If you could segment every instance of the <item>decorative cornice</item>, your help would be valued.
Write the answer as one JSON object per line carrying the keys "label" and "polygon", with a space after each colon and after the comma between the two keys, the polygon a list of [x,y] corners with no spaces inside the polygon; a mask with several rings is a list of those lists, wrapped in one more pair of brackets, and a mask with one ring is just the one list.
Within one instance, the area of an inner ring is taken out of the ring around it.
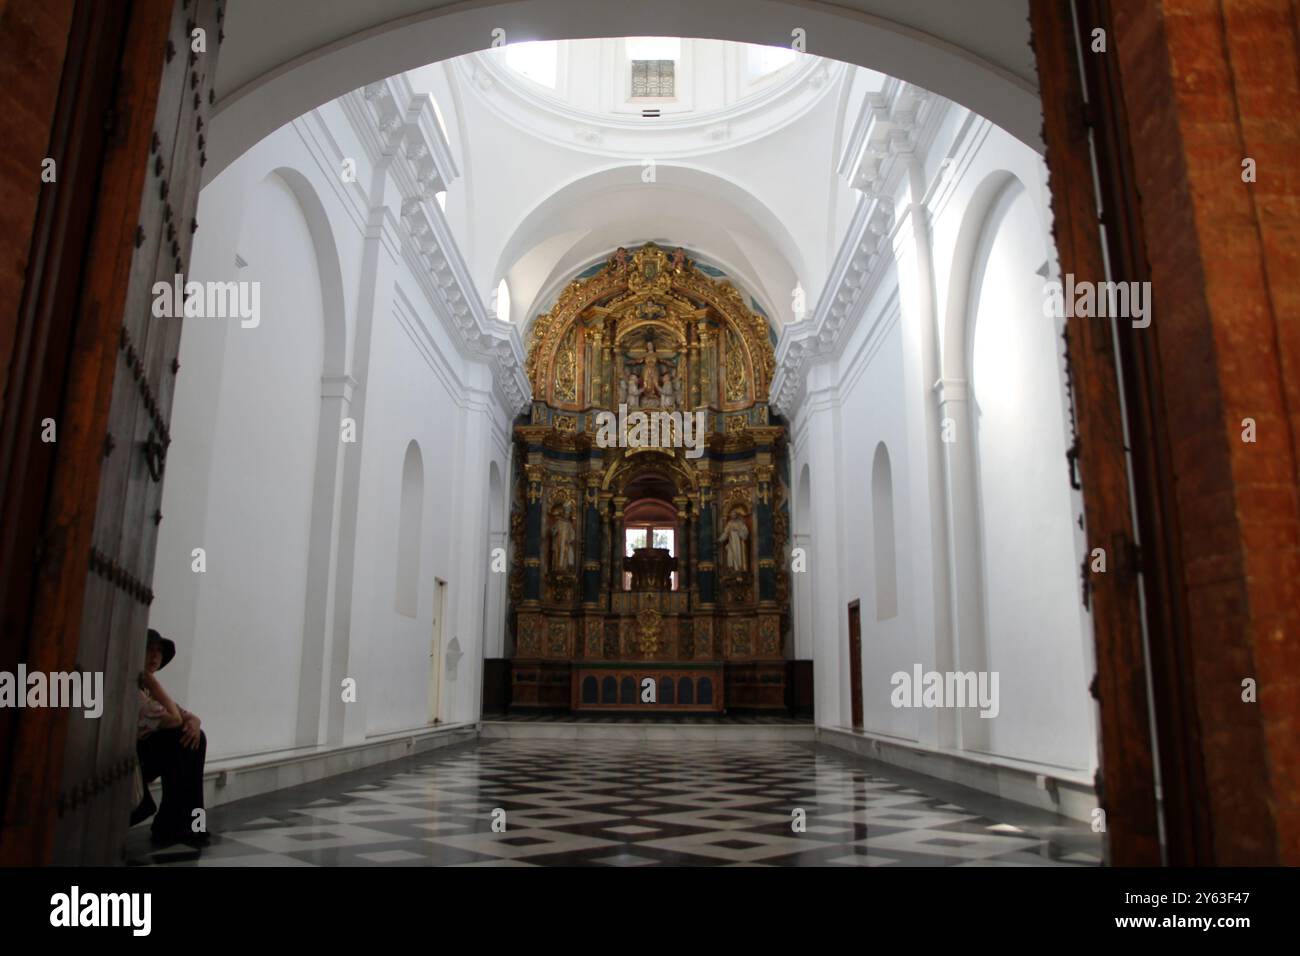
{"label": "decorative cornice", "polygon": [[888,196],[899,158],[912,153],[922,145],[920,133],[932,131],[934,124],[929,122],[939,100],[927,91],[888,76],[880,91],[866,94],[846,142],[837,170],[850,186],[869,196]]}
{"label": "decorative cornice", "polygon": [[430,96],[414,94],[404,74],[373,83],[344,97],[346,112],[375,164],[385,163],[401,198],[398,214],[403,233],[402,251],[437,315],[466,358],[489,364],[502,402],[511,414],[521,412],[532,399],[523,367],[524,351],[516,327],[489,315],[435,195],[460,175],[435,114]]}
{"label": "decorative cornice", "polygon": [[893,204],[880,198],[862,196],[812,316],[783,328],[776,350],[776,369],[769,395],[770,404],[781,414],[790,418],[803,390],[807,363],[816,357],[837,354],[863,311],[867,299],[892,257],[887,241],[894,222]]}
{"label": "decorative cornice", "polygon": [[837,171],[862,194],[813,312],[807,319],[784,326],[776,351],[776,370],[768,398],[775,410],[791,419],[803,392],[809,361],[838,354],[861,318],[869,300],[894,258],[888,241],[895,222],[894,199],[907,166],[898,157],[928,149],[948,103],[919,88],[888,77],[880,91],[867,94],[848,137]]}

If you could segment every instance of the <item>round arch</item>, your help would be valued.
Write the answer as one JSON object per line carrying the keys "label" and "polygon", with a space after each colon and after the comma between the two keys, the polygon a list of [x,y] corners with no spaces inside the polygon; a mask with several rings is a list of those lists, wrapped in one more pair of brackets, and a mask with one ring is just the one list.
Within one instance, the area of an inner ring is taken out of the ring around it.
{"label": "round arch", "polygon": [[518,0],[502,3],[491,0],[383,0],[324,9],[312,0],[282,0],[276,4],[236,3],[228,13],[218,83],[223,94],[213,119],[205,183],[268,133],[321,104],[386,76],[490,47],[503,41],[577,39],[617,36],[680,36],[790,47],[800,37],[807,52],[886,73],[940,94],[981,114],[1040,151],[1041,114],[1026,19],[1019,4],[971,4],[961,0],[916,4],[900,0],[844,0],[836,4],[795,0],[706,0],[656,5],[607,3],[603,0]]}
{"label": "round arch", "polygon": [[675,483],[682,494],[698,494],[699,487],[694,471],[674,456],[655,449],[642,449],[633,454],[617,456],[610,464],[602,480],[601,490],[621,494],[629,481],[648,470],[662,475]]}
{"label": "round arch", "polygon": [[1001,217],[1019,194],[1025,191],[1022,181],[1010,171],[998,170],[986,176],[975,189],[964,213],[952,254],[948,295],[944,316],[944,332],[941,348],[942,377],[945,381],[967,383],[970,375],[970,347],[973,328],[975,300],[980,291],[982,272]]}
{"label": "round arch", "polygon": [[[736,226],[763,236],[770,247],[770,268],[779,269],[783,264],[787,273],[774,280],[784,291],[809,272],[803,251],[781,219],[747,189],[726,178],[687,163],[659,163],[656,168],[656,186],[685,207],[707,202],[732,219]],[[617,193],[642,194],[641,166],[617,163],[571,180],[553,191],[529,211],[523,213],[508,234],[493,275],[507,275],[529,252],[553,237],[561,220],[588,215],[598,221],[597,213]],[[639,244],[645,241],[661,241],[676,245],[669,236],[628,237],[621,232],[606,234],[596,231],[573,243],[550,267],[547,275],[538,285],[525,312],[515,312],[528,319],[547,309],[579,269],[620,245]],[[715,248],[702,248],[693,240],[692,247],[705,254],[739,284],[752,292],[770,317],[776,313],[772,293],[754,269]]]}
{"label": "round arch", "polygon": [[348,369],[347,343],[347,323],[341,261],[329,216],[315,188],[303,173],[292,167],[280,166],[271,170],[265,178],[277,177],[287,186],[301,209],[311,237],[318,266],[324,315],[324,351],[322,372],[323,378],[337,378],[346,374]]}

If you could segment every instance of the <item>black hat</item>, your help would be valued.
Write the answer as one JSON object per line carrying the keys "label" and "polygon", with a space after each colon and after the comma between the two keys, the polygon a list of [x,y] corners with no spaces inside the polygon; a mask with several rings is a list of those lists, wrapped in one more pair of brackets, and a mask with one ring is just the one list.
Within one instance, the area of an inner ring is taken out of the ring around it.
{"label": "black hat", "polygon": [[159,671],[163,668],[174,658],[176,651],[175,642],[162,636],[156,629],[149,628],[147,638],[147,648],[156,644],[161,647],[162,653],[162,660],[159,666]]}

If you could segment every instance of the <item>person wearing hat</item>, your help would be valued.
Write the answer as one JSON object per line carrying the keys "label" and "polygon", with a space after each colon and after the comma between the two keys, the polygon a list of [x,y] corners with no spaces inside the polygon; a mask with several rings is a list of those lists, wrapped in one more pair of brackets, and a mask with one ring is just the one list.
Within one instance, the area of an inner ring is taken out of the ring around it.
{"label": "person wearing hat", "polygon": [[[145,668],[139,679],[140,702],[137,746],[143,795],[131,816],[132,826],[156,813],[152,827],[153,841],[162,844],[181,842],[200,846],[208,842],[208,833],[194,831],[195,810],[203,809],[203,773],[206,751],[206,739],[197,716],[181,709],[161,685],[156,674],[176,656],[175,643],[152,628],[147,635]],[[163,793],[161,807],[156,807],[146,784],[160,777],[162,781]]]}

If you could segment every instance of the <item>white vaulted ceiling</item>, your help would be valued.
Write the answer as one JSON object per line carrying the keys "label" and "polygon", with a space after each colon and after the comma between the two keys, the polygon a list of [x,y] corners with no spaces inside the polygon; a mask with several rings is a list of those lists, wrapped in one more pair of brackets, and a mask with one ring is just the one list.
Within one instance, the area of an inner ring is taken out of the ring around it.
{"label": "white vaulted ceiling", "polygon": [[[835,87],[835,81],[851,66],[783,48],[709,40],[666,38],[611,38],[513,44],[454,60],[458,81],[507,124],[545,141],[606,157],[676,159],[730,148],[765,137],[798,120]],[[673,96],[644,99],[630,95],[630,61],[641,56],[661,56],[676,62]],[[651,120],[641,114],[648,107],[660,113]],[[535,64],[546,69],[529,70]]]}
{"label": "white vaulted ceiling", "polygon": [[790,47],[794,31],[802,31],[808,53],[867,67],[906,80],[975,110],[1033,146],[1038,144],[1040,114],[1025,0],[841,0],[831,3],[790,0],[662,0],[653,4],[617,3],[601,0],[369,0],[365,4],[349,0],[229,0],[217,81],[218,100],[205,175],[209,179],[269,132],[318,105],[385,76],[490,47],[498,36],[508,41],[635,36],[702,37]]}
{"label": "white vaulted ceiling", "polygon": [[502,251],[500,273],[506,277],[517,306],[515,320],[525,324],[549,307],[571,276],[619,246],[632,248],[650,240],[670,249],[680,244],[721,271],[759,303],[778,331],[803,265],[798,245],[779,220],[751,194],[715,174],[684,166],[659,166],[653,189],[639,180],[640,168],[614,167],[589,175],[551,194],[521,222]]}
{"label": "white vaulted ceiling", "polygon": [[624,39],[558,42],[539,62],[513,61],[531,69],[531,79],[512,68],[509,49],[462,57],[434,69],[411,74],[413,86],[455,102],[455,139],[463,146],[467,202],[449,217],[464,217],[462,237],[479,286],[488,296],[503,276],[508,283],[512,320],[524,333],[535,316],[547,311],[571,277],[616,249],[653,241],[669,249],[680,246],[727,275],[779,330],[792,316],[794,288],[817,289],[836,244],[836,207],[852,191],[837,173],[838,145],[845,137],[844,110],[858,107],[887,81],[882,75],[811,56],[769,56],[765,48],[719,41],[673,40],[677,69],[674,95],[654,101],[668,116],[643,118],[626,82],[632,70]]}

